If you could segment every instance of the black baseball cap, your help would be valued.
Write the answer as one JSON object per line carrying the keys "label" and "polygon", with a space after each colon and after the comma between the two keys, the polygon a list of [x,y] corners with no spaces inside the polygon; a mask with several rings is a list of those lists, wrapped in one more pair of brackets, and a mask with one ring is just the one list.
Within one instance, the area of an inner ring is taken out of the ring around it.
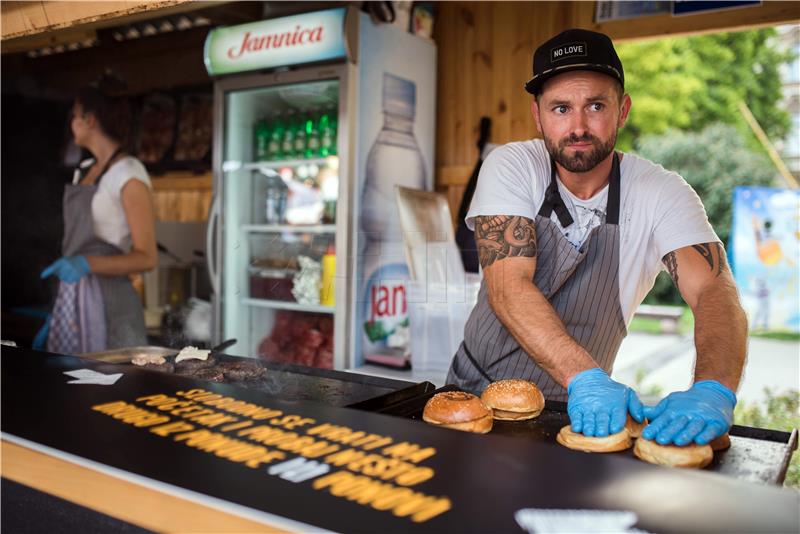
{"label": "black baseball cap", "polygon": [[567,72],[577,70],[589,70],[606,74],[618,80],[624,89],[624,74],[622,65],[611,40],[607,35],[589,30],[579,29],[569,29],[555,36],[537,48],[533,57],[533,76],[525,85],[525,90],[533,95],[537,95],[546,81],[555,76]]}

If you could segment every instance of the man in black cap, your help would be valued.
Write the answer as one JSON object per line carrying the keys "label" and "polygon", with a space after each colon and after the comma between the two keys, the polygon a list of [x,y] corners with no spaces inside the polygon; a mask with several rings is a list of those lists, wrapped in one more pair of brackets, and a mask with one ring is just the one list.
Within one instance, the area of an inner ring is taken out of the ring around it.
{"label": "man in black cap", "polygon": [[[453,360],[447,380],[477,394],[491,381],[518,377],[536,382],[548,399],[566,400],[573,431],[600,437],[621,431],[629,412],[637,421],[650,420],[642,435],[663,444],[707,443],[730,428],[746,351],[746,321],[721,243],[711,227],[700,199],[681,177],[635,155],[615,151],[616,136],[631,110],[631,99],[624,91],[624,69],[610,39],[604,34],[573,28],[554,37],[534,51],[533,76],[524,86],[533,96],[531,112],[543,139],[509,143],[493,151],[484,163],[466,222],[475,232],[484,277],[477,304],[466,323],[464,340]],[[662,268],[667,270],[694,314],[697,355],[693,386],[686,391],[672,393],[655,407],[643,407],[632,389],[608,377],[628,324]]]}

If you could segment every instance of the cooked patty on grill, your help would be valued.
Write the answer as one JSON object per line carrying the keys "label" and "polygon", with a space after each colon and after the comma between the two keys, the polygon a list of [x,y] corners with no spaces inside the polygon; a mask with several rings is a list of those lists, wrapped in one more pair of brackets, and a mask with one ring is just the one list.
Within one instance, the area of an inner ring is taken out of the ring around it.
{"label": "cooked patty on grill", "polygon": [[203,368],[181,373],[185,376],[202,380],[210,381],[215,382],[223,382],[224,378],[223,373],[219,370],[215,368]]}
{"label": "cooked patty on grill", "polygon": [[217,360],[212,356],[208,356],[206,360],[197,359],[195,358],[183,360],[175,364],[177,372],[182,373],[195,370],[210,368],[217,364]]}
{"label": "cooked patty on grill", "polygon": [[261,378],[266,375],[267,369],[263,366],[255,362],[220,362],[216,368],[222,371],[226,379],[234,381],[238,381],[251,380]]}

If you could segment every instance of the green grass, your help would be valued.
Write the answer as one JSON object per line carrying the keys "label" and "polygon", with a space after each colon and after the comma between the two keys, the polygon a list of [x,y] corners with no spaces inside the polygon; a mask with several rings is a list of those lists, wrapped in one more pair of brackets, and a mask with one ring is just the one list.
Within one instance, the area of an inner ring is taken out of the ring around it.
{"label": "green grass", "polygon": [[660,321],[654,319],[642,318],[634,316],[628,328],[628,332],[635,332],[653,334],[662,334]]}
{"label": "green grass", "polygon": [[[628,328],[628,332],[635,332],[651,334],[660,334],[665,333],[662,331],[661,320],[634,316]],[[694,320],[692,312],[688,307],[684,306],[682,315],[678,320],[678,334],[687,334],[692,332],[694,327]]]}

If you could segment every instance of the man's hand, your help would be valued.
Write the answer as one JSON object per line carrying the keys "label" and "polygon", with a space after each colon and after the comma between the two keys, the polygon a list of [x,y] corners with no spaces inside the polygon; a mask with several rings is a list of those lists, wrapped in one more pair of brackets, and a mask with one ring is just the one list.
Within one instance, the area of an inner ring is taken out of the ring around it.
{"label": "man's hand", "polygon": [[663,446],[672,443],[678,446],[683,446],[693,442],[703,445],[728,431],[732,423],[736,397],[732,391],[713,379],[695,383],[688,391],[673,392],[654,407],[644,407],[644,414],[651,423],[642,431],[642,438],[654,440]]}
{"label": "man's hand", "polygon": [[612,380],[605,371],[599,368],[592,368],[577,374],[568,384],[568,412],[571,422],[572,430],[588,437],[604,437],[622,431],[625,425],[628,412],[638,422],[643,422],[643,407],[635,392],[631,388]]}

